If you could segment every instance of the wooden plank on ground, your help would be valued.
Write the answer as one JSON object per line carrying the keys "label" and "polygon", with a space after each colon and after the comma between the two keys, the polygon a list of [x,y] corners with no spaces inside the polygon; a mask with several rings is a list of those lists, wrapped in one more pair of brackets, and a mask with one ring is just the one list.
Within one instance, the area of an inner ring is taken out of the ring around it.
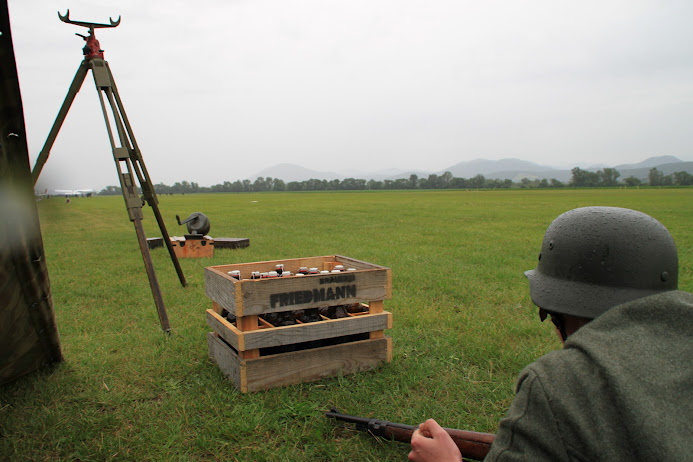
{"label": "wooden plank on ground", "polygon": [[214,243],[215,249],[233,249],[244,248],[249,246],[249,238],[226,238],[222,237],[220,238],[214,238]]}

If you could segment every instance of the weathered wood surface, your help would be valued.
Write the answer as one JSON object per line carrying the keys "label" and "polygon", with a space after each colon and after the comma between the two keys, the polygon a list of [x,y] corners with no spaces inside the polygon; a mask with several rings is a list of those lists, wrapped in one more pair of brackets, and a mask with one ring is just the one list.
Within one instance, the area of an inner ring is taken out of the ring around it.
{"label": "weathered wood surface", "polygon": [[[258,329],[258,315],[249,315],[237,318],[237,328],[245,334],[254,331]],[[249,348],[246,344],[244,349],[239,352],[239,356],[243,359],[248,359],[259,358],[260,354],[259,349],[255,348]]]}
{"label": "weathered wood surface", "polygon": [[386,362],[388,357],[388,351],[391,347],[391,338],[368,340],[282,354],[274,355],[246,361],[247,373],[247,391],[256,391],[285,385],[317,380],[322,378],[355,373],[370,370]]}
{"label": "weathered wood surface", "polygon": [[373,369],[391,359],[391,339],[387,338],[368,340],[274,355],[247,360],[239,359],[238,355],[213,333],[209,333],[208,338],[210,349],[210,356],[219,366],[221,370],[241,392],[245,393],[341,375],[346,375]]}
{"label": "weathered wood surface", "polygon": [[373,266],[387,270],[386,271],[386,294],[384,299],[388,299],[392,298],[392,272],[390,268],[380,266],[358,260],[344,256],[340,255],[337,256],[342,263],[345,267],[352,267],[358,269],[366,269]]}
{"label": "weathered wood surface", "polygon": [[207,310],[207,323],[210,328],[221,337],[230,345],[237,350],[245,350],[244,335],[236,326],[229,322],[213,310]]}
{"label": "weathered wood surface", "polygon": [[205,290],[207,297],[213,300],[217,307],[223,308],[235,315],[243,316],[242,286],[236,283],[237,281],[229,276],[224,272],[216,270],[211,270],[205,267]]}
{"label": "weathered wood surface", "polygon": [[[383,313],[384,309],[384,304],[382,300],[380,301],[374,301],[369,304],[369,312],[374,314],[379,313]],[[384,338],[384,329],[373,329],[369,334],[369,338],[373,339],[378,338]],[[389,327],[384,328],[391,328],[391,323]]]}
{"label": "weathered wood surface", "polygon": [[146,240],[148,247],[150,250],[158,248],[163,248],[164,246],[164,242],[162,237],[155,237],[151,238],[147,238]]}
{"label": "weathered wood surface", "polygon": [[392,328],[392,313],[382,311],[374,314],[366,314],[352,317],[281,327],[262,329],[244,332],[234,326],[212,310],[207,310],[207,324],[228,343],[238,350],[242,351],[270,347],[287,345],[342,336],[375,331],[380,333],[379,338],[383,337],[382,333],[384,329]]}
{"label": "weathered wood surface", "polygon": [[[341,256],[327,256],[215,266],[205,268],[205,287],[207,296],[235,315],[241,316],[345,304],[383,300],[391,297],[391,288],[392,278],[391,269]],[[296,273],[301,266],[312,267],[333,267],[337,264],[353,267],[358,271],[338,273],[253,280],[249,279],[251,271],[272,271],[278,263],[284,264],[285,270]],[[240,270],[243,279],[239,281],[227,275],[227,271]]]}
{"label": "weathered wood surface", "polygon": [[355,268],[356,270],[377,269],[389,269],[389,268],[340,255],[323,256],[305,257],[292,259],[274,260],[255,262],[251,262],[222,265],[211,267],[216,269],[223,273],[233,270],[240,270],[242,277],[246,279],[250,277],[250,271],[269,271],[274,270],[276,264],[285,264],[285,269],[293,273],[297,272],[300,267],[315,267],[321,270],[333,270],[335,265],[341,264],[348,268]]}
{"label": "weathered wood surface", "polygon": [[3,213],[0,222],[0,334],[0,384],[7,382],[63,359],[53,304],[47,267],[32,180],[20,88],[18,79],[7,2],[0,7],[0,136],[0,208]]}
{"label": "weathered wood surface", "polygon": [[[207,296],[213,301],[213,309],[207,310],[207,323],[215,331],[208,336],[210,355],[239,390],[243,392],[253,391],[371,369],[392,359],[392,343],[390,338],[384,336],[384,330],[392,327],[392,314],[384,311],[383,300],[391,297],[392,273],[388,268],[338,255],[224,265],[205,268],[205,288]],[[344,318],[274,328],[260,318],[260,314],[365,302],[369,304],[369,312],[354,314]],[[370,339],[259,357],[260,348],[278,347],[365,333],[369,333]],[[292,277],[250,280],[251,271],[265,272],[274,270],[277,264],[283,264],[285,270],[296,273],[301,266],[331,271],[338,263],[357,271]],[[237,317],[236,324],[230,323],[220,315],[225,309]],[[227,272],[240,269],[242,280],[231,278]]]}
{"label": "weathered wood surface", "polygon": [[176,257],[181,258],[211,258],[214,254],[214,240],[207,236],[205,236],[201,239],[187,239],[184,237],[175,236],[170,238]]}
{"label": "weathered wood surface", "polygon": [[241,361],[236,353],[223,342],[215,332],[209,332],[207,337],[208,339],[208,346],[209,356],[218,366],[222,372],[234,385],[237,389],[247,393],[247,387],[246,368],[241,366]]}

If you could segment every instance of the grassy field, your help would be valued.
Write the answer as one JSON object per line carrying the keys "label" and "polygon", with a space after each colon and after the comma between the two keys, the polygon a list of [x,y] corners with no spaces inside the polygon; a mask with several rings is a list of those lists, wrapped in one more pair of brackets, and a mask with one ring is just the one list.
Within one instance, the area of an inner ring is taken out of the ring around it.
{"label": "grassy field", "polygon": [[[413,424],[433,416],[444,426],[492,432],[512,399],[515,378],[524,365],[560,345],[549,323],[540,324],[522,271],[534,267],[544,231],[553,218],[566,210],[591,204],[633,208],[652,215],[668,227],[679,247],[681,289],[693,292],[693,189],[606,190],[427,191],[189,195],[160,197],[160,207],[171,235],[182,235],[185,229],[175,224],[175,215],[201,211],[211,219],[213,237],[249,237],[249,249],[217,251],[213,259],[181,259],[189,285],[182,288],[165,249],[151,251],[173,330],[171,337],[162,334],[132,225],[128,220],[121,197],[76,198],[69,205],[59,197],[39,202],[43,237],[65,361],[53,370],[35,374],[0,388],[0,460],[106,460],[405,461],[409,446],[376,439],[332,425],[321,413],[334,405],[343,412]],[[340,254],[393,268],[393,297],[384,307],[394,314],[393,361],[378,370],[244,395],[239,394],[207,357],[205,310],[212,305],[204,294],[204,266],[332,254]],[[161,235],[150,211],[146,209],[145,228],[149,237]]]}

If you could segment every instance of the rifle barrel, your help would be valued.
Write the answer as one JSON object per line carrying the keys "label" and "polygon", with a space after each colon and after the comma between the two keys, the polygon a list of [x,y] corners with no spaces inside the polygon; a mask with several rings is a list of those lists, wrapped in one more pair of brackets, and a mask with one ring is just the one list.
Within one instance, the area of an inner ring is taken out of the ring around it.
{"label": "rifle barrel", "polygon": [[[376,419],[371,419],[338,413],[335,409],[332,409],[326,413],[326,417],[345,422],[354,424],[358,430],[367,431],[377,436],[385,437],[399,442],[410,443],[413,432],[419,427],[410,425],[397,423]],[[446,428],[444,429],[451,437],[459,449],[463,457],[476,460],[483,460],[489,451],[495,438],[495,434],[477,432]]]}

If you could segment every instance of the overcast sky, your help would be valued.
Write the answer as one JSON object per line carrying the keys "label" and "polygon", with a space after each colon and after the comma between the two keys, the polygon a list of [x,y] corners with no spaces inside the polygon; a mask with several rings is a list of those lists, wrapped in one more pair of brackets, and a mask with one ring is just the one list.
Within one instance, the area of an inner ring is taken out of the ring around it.
{"label": "overcast sky", "polygon": [[[252,177],[264,168],[285,162],[323,171],[398,169],[437,171],[466,160],[516,158],[559,167],[636,163],[653,156],[672,155],[686,161],[693,161],[693,5],[692,1],[611,1],[321,0],[97,1],[9,0],[10,16],[33,166],[82,58],[84,28],[61,23],[56,12],[70,8],[70,19],[102,23],[122,16],[120,27],[96,30],[153,182],[195,181],[204,186]],[[41,177],[45,185],[65,189],[96,188],[119,184],[93,78],[89,74],[61,130]]]}

